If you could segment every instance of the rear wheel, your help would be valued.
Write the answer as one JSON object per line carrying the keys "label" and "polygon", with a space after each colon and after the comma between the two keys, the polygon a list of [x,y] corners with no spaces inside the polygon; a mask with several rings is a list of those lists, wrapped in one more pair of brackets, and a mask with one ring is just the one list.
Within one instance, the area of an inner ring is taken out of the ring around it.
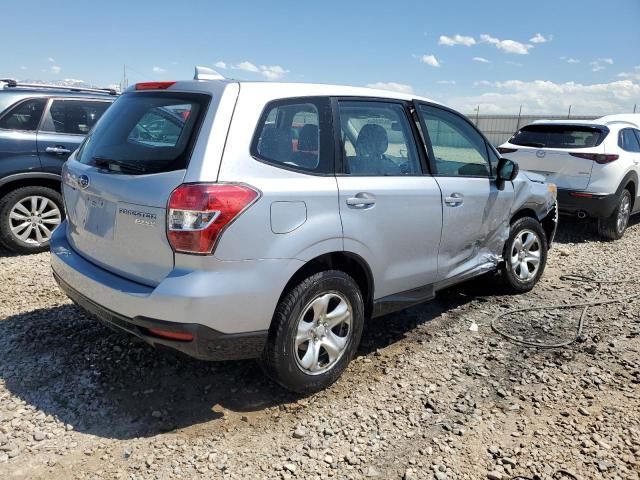
{"label": "rear wheel", "polygon": [[50,239],[54,229],[62,222],[64,215],[62,197],[56,190],[46,187],[36,186],[20,187],[10,192],[0,200],[0,243],[10,250],[17,253],[36,253],[48,249]]}
{"label": "rear wheel", "polygon": [[501,270],[502,282],[510,293],[523,293],[532,289],[543,274],[546,263],[548,246],[546,236],[540,222],[530,217],[524,217],[513,223],[504,253],[504,260]]}
{"label": "rear wheel", "polygon": [[609,217],[598,219],[598,232],[601,237],[608,240],[617,240],[621,238],[626,230],[629,221],[631,210],[631,194],[628,189],[625,188],[620,195],[617,206],[613,213]]}
{"label": "rear wheel", "polygon": [[357,351],[362,332],[364,320],[364,309],[361,293],[355,281],[345,272],[331,270],[312,275],[303,281],[284,297],[277,307],[269,334],[269,338],[260,363],[267,374],[286,389],[300,393],[312,393],[323,389],[334,383],[345,369]]}

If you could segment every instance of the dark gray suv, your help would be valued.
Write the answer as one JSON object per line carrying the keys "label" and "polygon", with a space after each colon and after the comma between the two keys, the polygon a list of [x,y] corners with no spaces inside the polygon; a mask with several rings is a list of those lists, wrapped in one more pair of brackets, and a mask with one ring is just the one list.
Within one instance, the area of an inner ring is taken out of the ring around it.
{"label": "dark gray suv", "polygon": [[64,219],[64,210],[60,192],[62,164],[79,145],[92,127],[116,97],[116,91],[108,89],[98,89],[19,83],[13,80],[0,80],[0,111],[0,244],[17,253],[30,253],[47,250],[53,229]]}

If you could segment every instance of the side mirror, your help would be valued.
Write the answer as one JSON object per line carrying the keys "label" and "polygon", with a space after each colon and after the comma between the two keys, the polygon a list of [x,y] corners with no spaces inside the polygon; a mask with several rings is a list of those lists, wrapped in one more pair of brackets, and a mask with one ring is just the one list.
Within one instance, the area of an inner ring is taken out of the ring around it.
{"label": "side mirror", "polygon": [[497,177],[498,181],[511,181],[515,179],[519,172],[519,168],[518,164],[508,159],[504,158],[500,158],[497,168]]}

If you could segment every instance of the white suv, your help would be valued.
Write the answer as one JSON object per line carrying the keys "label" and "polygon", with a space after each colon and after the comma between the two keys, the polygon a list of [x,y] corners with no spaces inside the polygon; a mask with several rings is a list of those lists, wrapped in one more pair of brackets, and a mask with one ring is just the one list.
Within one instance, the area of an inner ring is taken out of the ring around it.
{"label": "white suv", "polygon": [[342,86],[199,80],[193,81],[141,83],[127,90],[112,106],[63,168],[63,190],[68,219],[55,231],[51,243],[53,272],[62,289],[76,302],[109,323],[137,335],[152,345],[169,347],[204,360],[260,358],[267,372],[285,388],[308,393],[331,384],[356,353],[365,320],[433,298],[437,290],[496,269],[511,292],[530,291],[542,274],[556,227],[555,188],[533,174],[519,173],[516,163],[503,159],[465,117],[441,105],[411,95]]}
{"label": "white suv", "polygon": [[640,212],[640,193],[639,187],[640,167],[640,114],[606,116],[592,121],[537,121],[520,129],[509,141],[501,145],[497,150],[504,156],[517,162],[521,168],[541,174],[558,186],[558,200],[560,213],[576,215],[580,218],[590,217],[598,219],[599,234],[606,239],[615,240],[622,237],[626,229],[630,215]]}

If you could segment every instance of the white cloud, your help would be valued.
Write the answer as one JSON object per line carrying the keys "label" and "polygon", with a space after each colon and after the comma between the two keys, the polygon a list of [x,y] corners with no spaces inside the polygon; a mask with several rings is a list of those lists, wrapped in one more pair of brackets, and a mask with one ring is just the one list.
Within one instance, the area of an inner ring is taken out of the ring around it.
{"label": "white cloud", "polygon": [[267,66],[261,65],[260,68],[260,73],[268,79],[270,80],[274,80],[282,78],[288,71],[278,65],[271,66]]}
{"label": "white cloud", "polygon": [[55,59],[51,57],[48,57],[48,62],[52,63],[56,63]]}
{"label": "white cloud", "polygon": [[592,67],[592,71],[595,72],[601,71],[605,69],[607,64],[608,65],[613,65],[614,62],[612,58],[599,58],[589,63]]}
{"label": "white cloud", "polygon": [[368,84],[365,87],[377,89],[394,91],[402,93],[413,93],[414,91],[413,87],[410,85],[393,82],[378,82],[374,83]]}
{"label": "white cloud", "polygon": [[234,69],[246,71],[255,73],[259,72],[259,70],[257,66],[250,62],[246,61],[244,61],[232,67]]}
{"label": "white cloud", "polygon": [[531,81],[511,80],[503,82],[475,82],[475,86],[484,87],[487,91],[478,95],[464,96],[449,99],[449,103],[454,107],[464,112],[471,112],[478,105],[483,113],[513,113],[518,111],[520,104],[523,108],[523,113],[532,114],[544,114],[565,113],[572,104],[572,111],[583,114],[603,115],[630,111],[640,96],[640,82],[629,79],[625,79],[607,83],[583,84],[574,82],[558,83],[547,81]]}
{"label": "white cloud", "polygon": [[430,66],[435,67],[440,67],[440,63],[438,59],[433,55],[420,55],[422,56],[417,56],[415,57],[419,59],[419,61]]}
{"label": "white cloud", "polygon": [[447,36],[443,35],[439,37],[438,45],[450,46],[461,45],[469,47],[474,45],[478,42],[472,37],[457,34],[452,37]]}
{"label": "white cloud", "polygon": [[580,60],[572,57],[568,57],[570,58],[566,58],[566,62],[570,64],[576,64],[580,63]]}
{"label": "white cloud", "polygon": [[440,80],[436,83],[440,84],[445,85],[456,85],[457,82],[454,80]]}
{"label": "white cloud", "polygon": [[257,73],[262,75],[269,80],[276,80],[281,78],[290,71],[285,69],[279,65],[271,65],[273,66],[262,65],[258,66],[248,61],[244,61],[240,63],[230,67],[233,69],[240,70],[249,72],[253,73]]}
{"label": "white cloud", "polygon": [[27,67],[23,65],[22,64],[19,68],[21,69],[19,70],[27,70]]}
{"label": "white cloud", "polygon": [[152,69],[153,72],[156,73],[163,73],[167,71],[163,68],[156,66],[155,65]]}
{"label": "white cloud", "polygon": [[60,66],[56,65],[53,65],[50,67],[50,71],[55,74],[59,74],[62,69]]}
{"label": "white cloud", "polygon": [[525,55],[529,53],[529,50],[533,48],[533,45],[523,43],[512,40],[501,40],[497,38],[491,36],[487,34],[482,34],[480,37],[480,41],[483,43],[488,43],[493,45],[497,48],[501,50],[506,53],[513,54]]}
{"label": "white cloud", "polygon": [[63,82],[70,84],[83,84],[85,83],[84,80],[71,78],[67,78],[63,79]]}
{"label": "white cloud", "polygon": [[227,64],[223,61],[219,61],[214,64],[214,65],[216,68],[225,69],[227,68]]}
{"label": "white cloud", "polygon": [[487,59],[483,57],[473,57],[472,60],[476,62],[483,63],[489,63],[491,62]]}
{"label": "white cloud", "polygon": [[622,72],[617,75],[620,78],[628,78],[638,80],[640,80],[640,65],[634,67],[634,71],[632,72]]}
{"label": "white cloud", "polygon": [[552,40],[553,36],[549,35],[548,37],[544,37],[541,33],[536,33],[533,37],[529,39],[530,42],[535,44],[539,44],[548,42]]}

